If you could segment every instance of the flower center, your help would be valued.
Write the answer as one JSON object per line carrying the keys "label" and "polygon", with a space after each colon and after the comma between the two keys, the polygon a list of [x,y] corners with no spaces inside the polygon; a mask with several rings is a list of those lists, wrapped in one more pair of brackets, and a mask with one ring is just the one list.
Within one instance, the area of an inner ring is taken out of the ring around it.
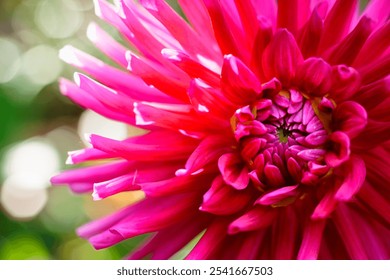
{"label": "flower center", "polygon": [[301,92],[294,90],[282,90],[270,97],[259,99],[252,104],[238,109],[232,119],[232,125],[240,153],[250,173],[251,180],[262,189],[271,189],[294,185],[315,185],[321,177],[327,174],[330,168],[326,164],[324,158],[327,149],[328,133],[325,113],[319,113],[318,102],[307,99]]}
{"label": "flower center", "polygon": [[279,136],[279,141],[282,143],[287,143],[288,139],[288,138],[291,134],[291,133],[288,129],[288,128],[283,127],[279,127],[277,130],[278,138]]}

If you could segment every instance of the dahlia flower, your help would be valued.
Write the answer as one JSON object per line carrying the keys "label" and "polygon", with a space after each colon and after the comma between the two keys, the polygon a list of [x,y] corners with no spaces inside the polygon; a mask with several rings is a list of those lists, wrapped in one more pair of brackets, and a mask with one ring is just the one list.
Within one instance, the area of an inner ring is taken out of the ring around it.
{"label": "dahlia flower", "polygon": [[123,192],[143,190],[145,198],[111,215],[82,226],[77,232],[97,249],[106,248],[134,236],[150,233],[148,241],[129,255],[129,259],[150,258],[167,260],[197,236],[202,236],[185,259],[390,259],[390,46],[389,6],[387,0],[373,0],[360,12],[358,0],[247,0],[178,0],[186,18],[181,17],[164,0],[119,0],[112,4],[102,0],[95,0],[96,14],[117,29],[123,36],[125,44],[120,44],[94,22],[88,27],[88,38],[118,66],[112,66],[70,46],[64,47],[59,54],[63,59],[87,74],[76,73],[73,82],[62,78],[60,84],[61,92],[75,102],[108,118],[145,129],[147,133],[120,141],[96,135],[87,136],[92,147],[70,153],[68,162],[74,164],[96,161],[100,162],[64,172],[52,178],[54,185],[68,184],[75,193],[90,192],[96,201]]}

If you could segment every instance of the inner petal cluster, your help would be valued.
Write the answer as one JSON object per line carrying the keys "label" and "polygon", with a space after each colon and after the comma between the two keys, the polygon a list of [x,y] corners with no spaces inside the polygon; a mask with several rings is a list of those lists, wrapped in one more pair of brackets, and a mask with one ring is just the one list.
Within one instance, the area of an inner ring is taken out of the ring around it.
{"label": "inner petal cluster", "polygon": [[256,101],[237,110],[232,118],[232,127],[238,144],[237,148],[239,155],[245,163],[237,167],[241,168],[241,182],[246,181],[243,174],[248,173],[248,181],[263,192],[270,192],[287,187],[295,192],[298,187],[302,189],[308,186],[317,184],[320,179],[330,172],[331,168],[325,161],[325,156],[328,150],[332,148],[329,143],[329,128],[330,112],[333,108],[333,103],[324,97],[320,100],[309,99],[298,90],[292,89],[288,90],[281,90],[266,97],[264,95]]}

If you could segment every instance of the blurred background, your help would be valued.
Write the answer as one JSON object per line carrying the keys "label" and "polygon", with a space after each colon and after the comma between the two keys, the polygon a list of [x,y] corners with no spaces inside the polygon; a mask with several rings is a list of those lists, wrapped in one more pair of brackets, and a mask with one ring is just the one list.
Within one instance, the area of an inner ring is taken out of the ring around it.
{"label": "blurred background", "polygon": [[103,56],[86,38],[86,29],[90,21],[95,21],[108,31],[117,36],[112,29],[95,17],[92,0],[0,0],[0,259],[121,259],[135,246],[139,243],[142,237],[130,240],[107,250],[95,251],[88,242],[76,236],[75,229],[86,222],[111,212],[129,202],[129,197],[119,197],[97,202],[92,201],[91,195],[77,196],[73,194],[65,187],[51,187],[49,181],[51,176],[66,168],[65,162],[68,151],[79,149],[86,145],[82,141],[84,133],[96,133],[115,138],[126,138],[127,129],[123,124],[112,122],[89,111],[84,111],[59,93],[58,78],[62,76],[71,79],[74,70],[58,59],[58,52],[66,43],[75,46],[104,60]]}

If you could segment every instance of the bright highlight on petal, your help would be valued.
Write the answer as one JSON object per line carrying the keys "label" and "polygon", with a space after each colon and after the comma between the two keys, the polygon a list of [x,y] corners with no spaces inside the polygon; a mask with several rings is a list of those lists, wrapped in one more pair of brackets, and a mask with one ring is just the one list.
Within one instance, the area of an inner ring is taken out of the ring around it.
{"label": "bright highlight on petal", "polygon": [[[70,152],[67,164],[89,164],[52,177],[54,185],[68,184],[75,193],[89,192],[96,201],[124,192],[142,192],[141,200],[109,216],[89,223],[78,230],[79,235],[89,240],[96,249],[103,249],[138,235],[151,233],[149,240],[129,255],[129,259],[145,258],[160,259],[170,258],[191,242],[197,241],[185,259],[390,259],[390,178],[389,174],[390,140],[390,88],[389,9],[383,0],[373,0],[359,13],[357,0],[308,1],[220,1],[214,0],[178,1],[186,17],[182,17],[163,0],[119,0],[111,4],[104,0],[95,0],[96,14],[117,29],[123,36],[125,44],[120,44],[94,22],[89,25],[87,37],[116,64],[115,68],[69,45],[60,50],[60,58],[86,74],[75,73],[74,82],[62,78],[60,85],[62,93],[88,110],[86,116],[101,115],[117,122],[98,121],[88,127],[88,148]],[[137,127],[143,130],[129,132],[129,127]]]}

